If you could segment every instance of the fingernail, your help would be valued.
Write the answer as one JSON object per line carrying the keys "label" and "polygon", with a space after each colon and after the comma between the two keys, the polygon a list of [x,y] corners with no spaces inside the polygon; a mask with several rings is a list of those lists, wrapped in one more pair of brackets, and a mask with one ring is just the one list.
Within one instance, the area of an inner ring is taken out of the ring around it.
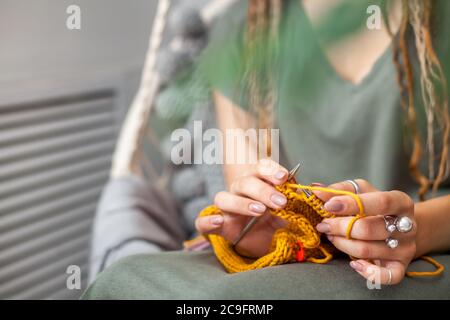
{"label": "fingernail", "polygon": [[275,174],[275,178],[279,180],[281,180],[286,176],[286,172],[281,170],[279,171]]}
{"label": "fingernail", "polygon": [[326,233],[330,232],[330,225],[326,223],[322,223],[324,222],[320,223],[316,226],[316,230],[322,233]]}
{"label": "fingernail", "polygon": [[264,213],[266,210],[266,206],[260,203],[253,203],[249,204],[249,210],[252,212],[260,214],[260,213]]}
{"label": "fingernail", "polygon": [[331,241],[334,239],[334,236],[330,235],[327,235],[328,240]]}
{"label": "fingernail", "polygon": [[360,263],[356,261],[352,261],[351,260],[350,265],[354,270],[358,271],[362,271],[364,270],[364,266]]}
{"label": "fingernail", "polygon": [[280,194],[273,194],[271,197],[271,201],[277,205],[282,206],[286,204],[287,202],[287,201],[286,197]]}
{"label": "fingernail", "polygon": [[216,216],[211,218],[211,223],[214,225],[218,225],[216,226],[223,224],[224,220],[225,219],[221,216]]}
{"label": "fingernail", "polygon": [[316,187],[326,187],[326,185],[322,183],[317,182],[313,182],[312,184],[311,182],[311,186]]}
{"label": "fingernail", "polygon": [[331,201],[326,202],[324,206],[324,207],[327,211],[334,212],[338,212],[342,210],[343,210],[344,206],[340,201],[333,200],[329,200]]}

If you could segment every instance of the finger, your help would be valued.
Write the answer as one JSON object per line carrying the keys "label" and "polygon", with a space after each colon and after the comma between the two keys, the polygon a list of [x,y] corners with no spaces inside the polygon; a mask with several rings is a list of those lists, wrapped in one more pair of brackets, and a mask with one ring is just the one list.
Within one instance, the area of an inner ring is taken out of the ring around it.
{"label": "finger", "polygon": [[[353,185],[347,181],[341,181],[327,186],[327,188],[355,193],[355,189]],[[354,181],[358,184],[359,188],[359,193],[373,192],[377,190],[374,186],[373,186],[367,181],[363,179],[355,179]],[[336,196],[337,195],[332,193],[321,191],[314,191],[314,192],[318,198],[319,197],[321,200],[325,202]]]}
{"label": "finger", "polygon": [[401,243],[396,249],[392,249],[386,245],[385,241],[366,241],[360,240],[348,239],[344,237],[334,236],[329,235],[328,238],[336,248],[343,252],[344,252],[353,257],[364,259],[370,259],[401,260],[407,256],[409,257],[409,250],[402,250],[404,249]]}
{"label": "finger", "polygon": [[199,233],[204,234],[216,234],[220,235],[222,230],[222,227],[224,223],[224,219],[223,216],[219,215],[210,215],[212,216],[201,217],[197,218],[195,222],[195,226]]}
{"label": "finger", "polygon": [[[405,215],[411,215],[414,208],[414,203],[408,195],[400,191],[395,190],[393,191],[379,191],[366,193],[358,195],[358,196],[362,203],[365,215],[396,215],[400,214]],[[360,213],[357,203],[353,197],[346,195],[336,196],[325,203],[324,208],[330,212],[337,215],[355,215]]]}
{"label": "finger", "polygon": [[227,192],[220,192],[216,194],[214,203],[220,210],[225,212],[244,215],[251,216],[259,216],[263,214],[268,208],[263,204],[261,202],[240,196]]}
{"label": "finger", "polygon": [[365,278],[373,283],[377,283],[385,285],[392,285],[397,284],[401,282],[405,275],[406,270],[404,265],[400,262],[396,261],[391,261],[385,262],[385,266],[376,265],[364,260],[356,260],[350,262],[350,266],[361,275]]}
{"label": "finger", "polygon": [[255,176],[274,185],[280,185],[286,181],[288,177],[288,170],[282,166],[278,163],[270,159],[260,159],[256,165],[251,167],[249,171],[246,174],[246,176]]}
{"label": "finger", "polygon": [[[357,220],[354,224],[351,233],[351,238],[361,240],[384,240],[389,236],[389,232],[386,229],[384,219],[380,216],[369,216]],[[353,217],[338,217],[336,218],[325,219],[315,227],[319,232],[334,236],[346,237],[347,229]]]}
{"label": "finger", "polygon": [[247,176],[236,179],[231,186],[231,192],[241,196],[253,199],[260,202],[269,207],[275,209],[279,209],[285,206],[287,202],[286,197],[272,186],[254,176]]}

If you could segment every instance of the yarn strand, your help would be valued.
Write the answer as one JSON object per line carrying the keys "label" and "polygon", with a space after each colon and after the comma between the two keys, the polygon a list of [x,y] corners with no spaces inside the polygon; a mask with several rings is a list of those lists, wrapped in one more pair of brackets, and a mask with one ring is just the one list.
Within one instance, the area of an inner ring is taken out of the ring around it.
{"label": "yarn strand", "polygon": [[[241,272],[288,263],[305,261],[320,264],[324,264],[330,261],[337,249],[327,243],[322,242],[320,233],[314,227],[325,218],[334,218],[332,214],[324,209],[323,201],[314,194],[308,195],[300,190],[321,191],[341,195],[347,195],[353,198],[357,204],[359,210],[358,214],[351,219],[346,231],[346,237],[350,240],[354,223],[365,216],[363,203],[357,194],[351,192],[315,186],[308,186],[290,183],[275,187],[287,197],[288,202],[285,208],[276,210],[269,209],[270,213],[288,222],[287,227],[275,231],[268,254],[256,259],[251,259],[240,256],[229,241],[219,235],[209,234],[204,236],[211,244],[218,260],[229,273]],[[436,267],[436,271],[426,272],[407,272],[406,275],[410,277],[423,277],[438,276],[444,271],[444,267],[431,257],[424,256],[420,258]],[[201,211],[199,217],[223,214],[216,206],[212,205]]]}

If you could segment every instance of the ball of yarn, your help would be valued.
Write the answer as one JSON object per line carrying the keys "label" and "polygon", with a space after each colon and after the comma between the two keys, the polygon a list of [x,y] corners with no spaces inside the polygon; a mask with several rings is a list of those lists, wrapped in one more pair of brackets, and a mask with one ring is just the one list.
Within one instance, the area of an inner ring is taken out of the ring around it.
{"label": "ball of yarn", "polygon": [[195,37],[199,37],[203,35],[208,31],[203,21],[200,16],[198,9],[193,7],[192,5],[181,5],[173,11],[172,15],[169,18],[169,25],[170,29],[174,35],[178,35],[190,38]]}
{"label": "ball of yarn", "polygon": [[204,180],[202,176],[193,167],[189,167],[181,170],[175,173],[172,180],[172,190],[174,195],[176,199],[180,201],[184,201],[190,199],[201,196],[205,193],[205,189]]}

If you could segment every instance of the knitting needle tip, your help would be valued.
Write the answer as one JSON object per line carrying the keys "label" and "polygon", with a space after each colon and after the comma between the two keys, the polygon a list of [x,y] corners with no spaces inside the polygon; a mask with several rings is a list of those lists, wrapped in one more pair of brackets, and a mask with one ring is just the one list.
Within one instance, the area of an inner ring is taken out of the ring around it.
{"label": "knitting needle tip", "polygon": [[288,180],[289,180],[293,178],[294,178],[300,167],[301,163],[298,163],[294,168],[289,171]]}

